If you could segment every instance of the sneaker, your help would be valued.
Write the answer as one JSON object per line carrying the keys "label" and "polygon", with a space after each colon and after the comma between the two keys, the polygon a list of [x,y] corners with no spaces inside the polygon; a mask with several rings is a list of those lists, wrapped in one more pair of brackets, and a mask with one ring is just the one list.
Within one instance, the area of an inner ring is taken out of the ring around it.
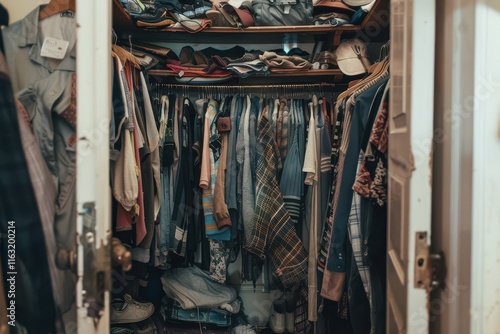
{"label": "sneaker", "polygon": [[248,319],[243,310],[243,306],[240,296],[236,299],[238,302],[238,312],[231,315],[231,322],[233,326],[231,334],[257,334],[256,327],[251,324]]}
{"label": "sneaker", "polygon": [[295,325],[295,303],[294,299],[289,299],[287,300],[286,301],[286,313],[285,317],[286,327],[287,332],[292,334],[294,333]]}
{"label": "sneaker", "polygon": [[175,24],[175,22],[172,18],[168,11],[164,8],[157,8],[141,15],[137,17],[136,25],[139,27],[160,27],[169,26]]}
{"label": "sneaker", "polygon": [[145,11],[147,7],[139,0],[122,0],[122,3],[125,7],[131,16],[136,16],[140,15]]}
{"label": "sneaker", "polygon": [[270,325],[270,327],[274,333],[279,334],[281,334],[285,332],[285,312],[286,308],[285,301],[284,299],[278,299],[273,301],[273,306],[270,317],[269,321]]}
{"label": "sneaker", "polygon": [[123,300],[119,299],[114,299],[111,304],[110,324],[114,324],[133,323],[139,322],[145,320],[151,316],[154,312],[154,307],[152,303],[142,303],[134,300],[129,294],[125,294]]}

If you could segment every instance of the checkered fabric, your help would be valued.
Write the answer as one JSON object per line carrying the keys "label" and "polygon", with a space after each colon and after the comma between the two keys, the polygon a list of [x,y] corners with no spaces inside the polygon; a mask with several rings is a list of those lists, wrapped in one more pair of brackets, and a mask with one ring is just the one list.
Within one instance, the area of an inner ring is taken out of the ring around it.
{"label": "checkered fabric", "polygon": [[303,283],[301,283],[298,289],[298,298],[296,299],[295,318],[295,334],[308,334],[312,332],[312,323],[308,321],[308,295],[307,290],[308,292],[307,286]]}
{"label": "checkered fabric", "polygon": [[[353,256],[355,260],[363,285],[366,294],[370,304],[371,309],[373,304],[371,289],[370,267],[366,265],[366,261],[363,261],[362,246],[361,223],[361,197],[358,193],[354,192],[352,202],[348,226],[349,238],[352,245]],[[364,154],[365,153],[361,152],[358,159],[358,166],[357,170],[359,171],[363,162]]]}
{"label": "checkered fabric", "polygon": [[294,286],[307,277],[307,253],[301,241],[297,235],[289,214],[285,207],[276,176],[279,157],[279,152],[272,135],[267,113],[264,113],[259,121],[257,155],[260,157],[257,164],[256,203],[254,219],[255,225],[246,248],[250,252],[264,260],[266,256],[270,257],[272,267],[275,274],[286,288]]}

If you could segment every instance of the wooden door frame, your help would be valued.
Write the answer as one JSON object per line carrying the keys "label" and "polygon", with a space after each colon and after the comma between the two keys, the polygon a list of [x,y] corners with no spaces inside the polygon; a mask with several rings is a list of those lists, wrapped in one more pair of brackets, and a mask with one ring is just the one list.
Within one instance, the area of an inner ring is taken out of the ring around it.
{"label": "wooden door frame", "polygon": [[[497,319],[489,315],[495,300],[491,295],[500,285],[490,278],[495,273],[499,275],[498,265],[494,260],[499,258],[496,244],[500,243],[499,214],[495,211],[487,215],[488,209],[498,207],[498,203],[494,204],[495,199],[485,191],[493,182],[498,188],[500,179],[488,168],[495,158],[494,150],[500,154],[493,135],[485,131],[492,122],[498,123],[499,107],[495,110],[492,100],[500,94],[500,82],[492,82],[491,70],[500,71],[500,67],[494,63],[487,64],[492,41],[486,37],[500,25],[488,15],[495,12],[499,18],[500,6],[492,7],[494,2],[487,0],[443,0],[437,2],[435,109],[434,153],[433,158],[433,214],[432,247],[434,252],[443,251],[446,264],[447,276],[444,289],[433,293],[429,307],[430,313],[430,333],[448,334],[473,333],[486,333]],[[496,226],[490,220],[496,218]]]}
{"label": "wooden door frame", "polygon": [[77,270],[78,280],[76,289],[77,326],[79,334],[110,333],[109,308],[111,263],[110,259],[111,211],[111,197],[109,184],[109,138],[110,118],[112,110],[111,95],[112,62],[111,57],[111,31],[112,27],[111,8],[111,1],[93,1],[77,0],[77,92],[77,190]]}

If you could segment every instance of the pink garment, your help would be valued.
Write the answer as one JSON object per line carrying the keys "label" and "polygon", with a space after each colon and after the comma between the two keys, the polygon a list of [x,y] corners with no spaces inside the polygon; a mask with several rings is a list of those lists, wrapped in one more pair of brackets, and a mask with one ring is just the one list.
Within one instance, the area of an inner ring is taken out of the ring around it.
{"label": "pink garment", "polygon": [[[127,211],[120,205],[118,205],[116,226],[117,230],[125,230],[134,223],[136,224],[136,245],[140,243],[146,236],[146,226],[144,214],[144,202],[142,180],[140,167],[137,168],[138,176],[138,187],[139,187],[137,203],[139,212],[137,216],[134,212],[134,209]],[[133,121],[134,146],[136,166],[141,166],[139,151],[139,148],[142,144],[140,140],[139,128],[135,117],[135,113],[131,111],[130,116]],[[132,67],[127,63],[124,69],[131,94],[132,106],[133,110],[135,107],[134,96],[132,84]]]}

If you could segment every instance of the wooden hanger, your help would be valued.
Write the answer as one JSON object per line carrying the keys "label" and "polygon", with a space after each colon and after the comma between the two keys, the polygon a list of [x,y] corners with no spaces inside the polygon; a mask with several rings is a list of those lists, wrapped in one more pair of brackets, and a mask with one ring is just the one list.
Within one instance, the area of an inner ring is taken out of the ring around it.
{"label": "wooden hanger", "polygon": [[343,92],[338,96],[337,101],[338,102],[345,98],[346,97],[351,94],[362,86],[369,82],[373,80],[382,73],[383,73],[384,69],[386,69],[389,62],[386,58],[385,60],[375,64],[376,65],[373,72],[367,77],[363,79],[347,90]]}
{"label": "wooden hanger", "polygon": [[122,47],[115,44],[112,45],[112,51],[118,56],[124,67],[127,61],[129,61],[135,67],[139,69],[141,64],[140,60],[128,51],[127,51]]}
{"label": "wooden hanger", "polygon": [[70,10],[74,12],[76,11],[76,7],[75,0],[52,0],[40,11],[39,16],[39,20],[42,20],[48,17],[65,11]]}

